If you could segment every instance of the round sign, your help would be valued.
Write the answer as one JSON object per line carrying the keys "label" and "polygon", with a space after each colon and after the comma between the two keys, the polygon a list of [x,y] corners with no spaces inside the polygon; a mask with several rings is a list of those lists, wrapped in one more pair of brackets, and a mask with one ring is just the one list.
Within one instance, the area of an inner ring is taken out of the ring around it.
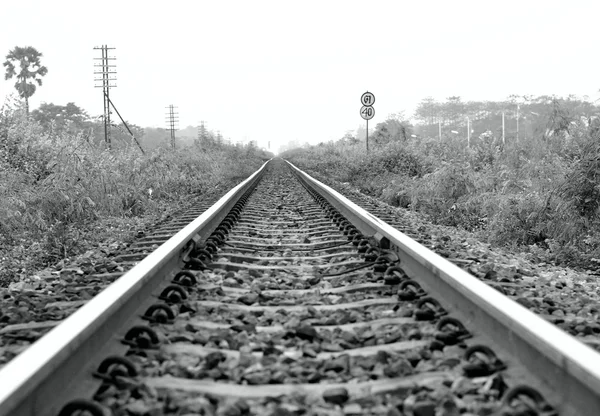
{"label": "round sign", "polygon": [[360,110],[361,117],[366,120],[369,120],[373,118],[375,114],[375,111],[373,107],[369,106],[363,106]]}
{"label": "round sign", "polygon": [[365,106],[371,106],[375,103],[375,99],[374,94],[369,92],[365,92],[361,97],[361,103]]}

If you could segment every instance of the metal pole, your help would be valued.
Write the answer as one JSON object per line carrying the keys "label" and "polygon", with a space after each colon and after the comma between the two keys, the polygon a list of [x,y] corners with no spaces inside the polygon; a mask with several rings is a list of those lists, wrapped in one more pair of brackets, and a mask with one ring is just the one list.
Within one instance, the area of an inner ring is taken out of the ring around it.
{"label": "metal pole", "polygon": [[503,146],[505,143],[505,113],[503,110],[502,115],[502,138]]}
{"label": "metal pole", "polygon": [[102,45],[102,65],[103,79],[104,101],[104,120],[105,138],[105,142],[108,148],[111,149],[110,126],[110,119],[108,103],[107,99],[109,95],[108,94],[108,72],[107,63],[108,65],[107,56],[108,52],[107,49],[107,45]]}
{"label": "metal pole", "polygon": [[518,144],[519,136],[519,103],[517,106],[517,113],[516,130],[516,141]]}
{"label": "metal pole", "polygon": [[169,127],[169,128],[171,135],[171,145],[172,149],[175,149],[175,132],[176,124],[178,120],[176,118],[177,115],[174,110],[176,108],[172,104],[167,107],[168,111],[169,109],[168,116],[169,117],[166,121],[166,122]]}
{"label": "metal pole", "polygon": [[205,126],[205,122],[202,120],[200,123],[199,134],[199,138],[200,144],[204,146],[205,145],[207,144],[206,130]]}
{"label": "metal pole", "polygon": [[116,48],[109,48],[107,44],[100,47],[95,47],[94,50],[101,50],[101,58],[93,58],[101,61],[99,65],[93,65],[98,68],[100,72],[94,72],[94,74],[103,76],[94,80],[102,84],[95,87],[101,87],[103,90],[103,95],[104,117],[103,115],[104,126],[105,144],[109,150],[111,147],[110,110],[109,89],[115,86],[111,86],[111,81],[116,81],[116,78],[111,78],[111,74],[115,74],[116,70],[111,72],[111,68],[115,66],[110,64],[110,61],[117,59],[108,56],[108,51]]}
{"label": "metal pole", "polygon": [[116,108],[112,102],[106,94],[106,98],[115,110],[117,114],[128,131],[140,149],[143,155],[145,153],[141,145],[136,138],[129,127]]}
{"label": "metal pole", "polygon": [[112,143],[110,131],[111,122],[110,115],[110,110],[109,93],[109,89],[107,86],[106,91],[106,99],[105,97],[106,105],[106,122],[105,126],[108,126],[107,143],[109,149],[111,149],[112,145]]}
{"label": "metal pole", "polygon": [[175,149],[174,130],[174,120],[173,105],[170,105],[170,113],[171,131],[171,144],[173,149]]}
{"label": "metal pole", "polygon": [[471,131],[470,126],[470,120],[468,116],[467,118],[467,133],[468,143],[468,147],[470,147],[470,135]]}
{"label": "metal pole", "polygon": [[171,140],[172,148],[175,149],[175,141],[174,128],[175,130],[174,121],[174,114],[173,105],[170,105],[170,114],[171,134]]}
{"label": "metal pole", "polygon": [[367,154],[369,150],[368,141],[368,118],[366,121],[366,146]]}

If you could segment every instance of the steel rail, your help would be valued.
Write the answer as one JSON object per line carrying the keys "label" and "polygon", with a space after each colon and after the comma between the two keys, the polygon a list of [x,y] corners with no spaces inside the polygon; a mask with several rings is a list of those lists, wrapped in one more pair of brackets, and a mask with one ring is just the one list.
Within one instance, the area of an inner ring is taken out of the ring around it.
{"label": "steel rail", "polygon": [[78,379],[77,374],[94,372],[98,365],[99,353],[103,357],[116,350],[122,352],[127,348],[114,341],[125,324],[138,314],[146,299],[151,299],[156,288],[169,277],[175,267],[182,264],[182,258],[191,240],[197,236],[202,240],[210,235],[241,196],[255,185],[262,176],[269,162],[265,162],[260,169],[225,195],[215,204],[171,238],[138,264],[10,362],[0,370],[0,416],[32,416],[55,415],[65,403],[77,397],[87,386]]}
{"label": "steel rail", "polygon": [[446,309],[459,316],[467,326],[476,328],[487,336],[513,360],[517,360],[536,378],[537,386],[548,402],[558,410],[561,416],[590,415],[600,415],[600,354],[566,333],[420,244],[355,204],[328,186],[318,181],[288,162],[303,183],[320,194],[366,236],[373,236],[386,246],[398,253],[401,260],[400,266],[412,277],[416,278],[431,293],[441,295],[437,299]]}

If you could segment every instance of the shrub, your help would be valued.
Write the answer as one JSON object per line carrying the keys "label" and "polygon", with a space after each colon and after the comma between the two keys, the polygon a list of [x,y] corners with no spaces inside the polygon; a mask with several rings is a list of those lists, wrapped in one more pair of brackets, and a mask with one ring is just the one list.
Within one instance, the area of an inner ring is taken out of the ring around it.
{"label": "shrub", "polygon": [[571,171],[566,178],[560,193],[562,197],[570,201],[578,214],[588,219],[595,218],[598,214],[598,210],[600,206],[600,143],[597,138],[593,138],[590,142],[583,146],[582,150]]}
{"label": "shrub", "polygon": [[482,208],[488,220],[487,229],[490,241],[501,244],[520,245],[526,244],[543,243],[548,237],[548,210],[546,198],[536,192],[528,192],[508,195],[498,194],[486,194],[480,199],[485,202]]}
{"label": "shrub", "polygon": [[[540,121],[534,129],[531,120],[527,136],[517,141],[508,136],[505,143],[489,130],[472,139],[469,147],[465,138],[454,134],[441,139],[434,137],[404,138],[376,144],[366,153],[364,143],[351,144],[342,141],[297,150],[286,155],[301,168],[320,172],[333,179],[349,182],[370,195],[377,196],[389,203],[425,213],[436,223],[482,231],[479,235],[498,245],[529,246],[536,252],[540,250],[563,262],[583,254],[600,264],[600,243],[600,118],[596,115],[598,107],[588,103],[582,112],[574,108],[571,101],[552,100],[546,111],[536,115]],[[572,106],[568,112],[563,106]]]}
{"label": "shrub", "polygon": [[452,163],[442,162],[439,168],[417,180],[405,192],[411,199],[411,208],[422,212],[428,214],[434,222],[446,225],[461,225],[460,215],[456,215],[465,207],[462,204],[464,197],[474,190],[475,188],[472,176],[468,171],[468,166]]}
{"label": "shrub", "polygon": [[227,146],[215,146],[208,150],[193,146],[176,150],[156,149],[143,156],[136,147],[125,147],[115,151],[108,151],[90,141],[87,135],[64,132],[50,136],[35,122],[19,115],[18,111],[3,108],[0,112],[0,213],[0,238],[5,243],[14,243],[17,236],[30,244],[41,244],[49,255],[48,262],[74,250],[77,244],[79,228],[87,226],[100,217],[130,217],[150,213],[159,213],[165,202],[182,200],[192,194],[198,195],[224,181],[244,178],[260,166],[265,155],[261,151]]}

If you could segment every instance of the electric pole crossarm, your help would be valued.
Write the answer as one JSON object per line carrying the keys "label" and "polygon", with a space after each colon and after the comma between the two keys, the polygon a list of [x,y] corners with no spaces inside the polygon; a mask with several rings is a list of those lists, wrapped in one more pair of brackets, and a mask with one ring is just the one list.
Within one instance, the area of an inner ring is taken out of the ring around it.
{"label": "electric pole crossarm", "polygon": [[110,48],[106,45],[102,45],[101,47],[94,47],[94,50],[101,50],[101,58],[93,58],[96,60],[100,60],[102,64],[95,64],[94,68],[102,68],[93,72],[96,75],[101,75],[101,78],[95,78],[94,81],[102,84],[94,86],[103,88],[103,94],[104,114],[103,119],[104,123],[105,141],[108,149],[111,148],[110,125],[110,106],[113,104],[110,102],[109,93],[110,88],[116,87],[115,83],[116,77],[110,76],[116,74],[116,71],[112,70],[116,65],[110,63],[111,61],[115,61],[116,57],[108,57],[108,50],[113,50],[116,48]]}
{"label": "electric pole crossarm", "polygon": [[172,106],[174,105],[169,105],[167,108],[169,111],[168,115],[167,113],[168,118],[166,121],[169,127],[171,139],[171,146],[174,150],[175,148],[175,132],[176,124],[178,121],[177,115],[175,111],[176,107]]}

